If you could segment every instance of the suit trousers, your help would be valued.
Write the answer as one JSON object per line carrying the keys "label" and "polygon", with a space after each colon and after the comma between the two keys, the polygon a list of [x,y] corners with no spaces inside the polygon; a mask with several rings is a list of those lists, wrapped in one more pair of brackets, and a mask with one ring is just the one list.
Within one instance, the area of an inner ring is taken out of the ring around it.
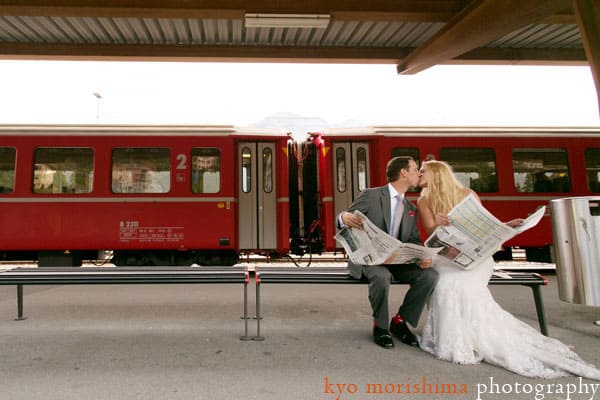
{"label": "suit trousers", "polygon": [[403,303],[399,308],[399,312],[402,317],[413,326],[417,325],[424,307],[434,289],[438,279],[438,271],[432,268],[422,269],[416,264],[395,264],[397,265],[373,266],[364,266],[362,272],[369,282],[369,299],[373,312],[373,316],[378,327],[384,329],[388,329],[389,325],[389,316],[388,303],[389,289],[392,279],[406,282],[411,286],[405,296]]}

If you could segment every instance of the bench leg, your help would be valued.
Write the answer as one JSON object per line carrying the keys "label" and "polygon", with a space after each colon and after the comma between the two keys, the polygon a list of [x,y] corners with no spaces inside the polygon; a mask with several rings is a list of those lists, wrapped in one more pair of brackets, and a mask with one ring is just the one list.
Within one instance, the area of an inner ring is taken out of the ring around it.
{"label": "bench leg", "polygon": [[240,340],[245,341],[252,340],[253,338],[248,335],[248,321],[250,317],[248,315],[248,307],[247,298],[248,284],[247,280],[244,284],[244,310],[242,318],[244,321],[244,335],[240,337]]}
{"label": "bench leg", "polygon": [[17,316],[14,321],[19,321],[24,320],[27,318],[23,316],[23,286],[21,285],[17,285]]}
{"label": "bench leg", "polygon": [[542,298],[541,290],[539,285],[531,286],[533,292],[536,308],[540,330],[543,335],[548,336],[548,331],[545,316],[544,308]]}
{"label": "bench leg", "polygon": [[257,323],[256,322],[257,329],[256,334],[253,338],[254,341],[263,341],[264,339],[265,338],[260,335],[260,323],[262,318],[260,312],[260,279],[257,278],[255,281],[256,287],[256,318],[255,316]]}

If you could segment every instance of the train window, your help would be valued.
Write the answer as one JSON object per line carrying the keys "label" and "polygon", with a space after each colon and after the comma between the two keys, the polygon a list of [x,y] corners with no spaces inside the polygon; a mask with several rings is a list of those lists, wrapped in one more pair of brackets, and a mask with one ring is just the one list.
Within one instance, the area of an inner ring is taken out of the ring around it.
{"label": "train window", "polygon": [[16,151],[14,148],[4,147],[0,147],[0,194],[7,194],[13,192],[14,188],[15,168]]}
{"label": "train window", "polygon": [[357,148],[357,160],[358,182],[358,190],[363,191],[367,186],[367,150],[363,147]]}
{"label": "train window", "polygon": [[491,148],[442,148],[440,151],[440,158],[452,166],[454,172],[456,177],[464,186],[472,189],[477,192],[498,192],[498,187],[495,151]]}
{"label": "train window", "polygon": [[34,153],[34,161],[33,192],[38,194],[87,193],[91,193],[93,185],[93,167],[94,157],[92,148],[37,148]]}
{"label": "train window", "polygon": [[242,187],[242,193],[248,193],[252,190],[251,185],[251,181],[252,177],[251,172],[252,168],[252,157],[251,150],[247,147],[243,147],[241,154],[241,163],[242,175],[241,179]]}
{"label": "train window", "polygon": [[337,188],[338,192],[343,193],[346,191],[346,182],[347,178],[346,173],[347,169],[346,166],[346,162],[345,149],[339,147],[336,151],[336,170]]}
{"label": "train window", "polygon": [[551,148],[540,149],[536,148],[531,149],[513,149],[513,164],[515,188],[520,192],[533,192],[537,193],[548,192],[570,192],[570,185],[567,153],[565,149]]}
{"label": "train window", "polygon": [[[406,156],[410,156],[419,166],[420,160],[420,156],[419,149],[417,148],[392,147],[391,157]],[[407,191],[412,192],[419,192],[421,188],[411,188]]]}
{"label": "train window", "polygon": [[220,190],[220,176],[221,154],[219,149],[215,148],[193,148],[191,154],[192,163],[191,178],[191,189],[193,193],[218,193]]}
{"label": "train window", "polygon": [[591,148],[585,150],[585,158],[588,187],[591,192],[600,192],[600,148]]}
{"label": "train window", "polygon": [[263,178],[263,191],[266,193],[271,193],[273,189],[273,160],[272,149],[267,147],[263,149],[262,160],[263,169],[262,167]]}
{"label": "train window", "polygon": [[419,149],[417,148],[408,148],[394,147],[393,149],[392,147],[391,157],[405,156],[409,156],[413,158],[417,164],[418,166],[420,162],[420,158]]}
{"label": "train window", "polygon": [[167,148],[114,148],[112,154],[112,173],[111,184],[113,193],[166,193],[170,191],[170,181],[171,177],[170,168],[171,164],[170,159],[170,150]]}

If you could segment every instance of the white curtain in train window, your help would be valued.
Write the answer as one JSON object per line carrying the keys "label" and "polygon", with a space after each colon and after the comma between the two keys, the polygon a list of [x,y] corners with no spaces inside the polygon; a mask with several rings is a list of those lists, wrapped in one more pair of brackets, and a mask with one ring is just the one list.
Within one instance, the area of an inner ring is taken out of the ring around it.
{"label": "white curtain in train window", "polygon": [[440,158],[451,166],[457,179],[466,187],[470,188],[477,192],[498,192],[498,181],[496,169],[496,161],[495,150],[492,148],[480,148],[470,147],[468,148],[440,148]]}
{"label": "white curtain in train window", "polygon": [[219,149],[210,147],[206,148],[194,148],[192,151],[191,187],[192,193],[218,193],[220,189],[221,154]]}
{"label": "white curtain in train window", "polygon": [[170,149],[166,148],[114,148],[112,154],[112,167],[111,186],[113,193],[166,193],[170,192],[171,164]]}
{"label": "white curtain in train window", "polygon": [[0,194],[5,194],[10,193],[14,190],[15,168],[16,152],[15,148],[9,147],[0,147]]}
{"label": "white curtain in train window", "polygon": [[37,148],[34,152],[34,170],[32,187],[34,193],[41,194],[91,193],[93,185],[93,172],[94,156],[92,148],[49,148]]}
{"label": "white curtain in train window", "polygon": [[336,149],[336,172],[337,188],[338,192],[343,193],[346,191],[346,183],[347,179],[346,174],[347,169],[346,164],[346,160],[345,149],[341,147]]}
{"label": "white curtain in train window", "polygon": [[263,149],[262,156],[262,162],[263,166],[262,170],[263,176],[263,191],[266,193],[271,193],[273,190],[273,158],[272,149],[268,147]]}
{"label": "white curtain in train window", "polygon": [[243,193],[250,193],[252,189],[252,154],[250,148],[244,147],[241,153],[241,183]]}
{"label": "white curtain in train window", "polygon": [[357,149],[357,161],[358,191],[362,191],[367,187],[368,183],[367,170],[368,170],[367,163],[367,153],[365,149],[361,147]]}
{"label": "white curtain in train window", "polygon": [[587,148],[584,153],[586,168],[586,173],[588,189],[592,192],[596,193],[600,192],[600,148]]}
{"label": "white curtain in train window", "polygon": [[520,192],[532,192],[536,193],[551,192],[565,193],[571,190],[567,151],[561,148],[514,148],[512,157],[513,159],[514,181],[516,190]]}

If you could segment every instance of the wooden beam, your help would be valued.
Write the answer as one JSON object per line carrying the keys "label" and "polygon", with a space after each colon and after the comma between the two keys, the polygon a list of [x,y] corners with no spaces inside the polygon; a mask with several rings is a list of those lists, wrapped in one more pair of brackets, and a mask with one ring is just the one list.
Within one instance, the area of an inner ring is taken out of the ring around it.
{"label": "wooden beam", "polygon": [[585,53],[583,49],[573,48],[506,48],[481,48],[470,51],[444,63],[445,64],[455,64],[506,65],[567,65],[578,66],[587,65],[587,61]]}
{"label": "wooden beam", "polygon": [[591,69],[595,84],[597,94],[599,111],[600,113],[600,5],[597,0],[573,0],[573,4],[579,27],[586,55]]}
{"label": "wooden beam", "polygon": [[406,56],[412,49],[384,48],[344,47],[261,46],[217,46],[189,45],[124,45],[88,44],[8,43],[0,43],[0,59],[72,60],[121,61],[191,61],[214,62],[281,62],[304,63],[344,63],[367,64],[397,64],[399,60],[398,56]]}
{"label": "wooden beam", "polygon": [[310,14],[336,13],[341,20],[376,20],[394,18],[407,18],[419,21],[430,21],[447,20],[464,8],[468,0],[372,0],[367,2],[360,0],[305,0],[301,1],[291,0],[226,0],[64,0],[58,2],[54,0],[0,0],[0,15],[22,16],[131,17],[194,18],[222,16],[243,16],[245,12],[253,13]]}
{"label": "wooden beam", "polygon": [[445,62],[474,49],[479,48],[502,36],[529,24],[537,22],[553,15],[568,12],[571,8],[570,0],[473,0],[468,6],[427,42],[413,52],[401,63],[397,67],[398,73],[405,74],[417,73],[434,65]]}
{"label": "wooden beam", "polygon": [[[0,59],[93,60],[152,61],[199,61],[222,62],[280,62],[313,63],[396,64],[414,50],[414,48],[343,47],[255,46],[237,46],[155,45],[107,44],[83,44],[13,43],[5,42],[0,44]],[[503,65],[523,64],[532,65],[587,65],[586,57],[583,49],[513,49],[509,48],[495,49],[482,48],[470,52],[449,61],[445,64],[480,65],[484,64]]]}
{"label": "wooden beam", "polygon": [[60,17],[135,18],[203,18],[243,19],[244,15],[244,9],[224,8],[191,8],[175,7],[171,8],[165,7],[153,7],[149,4],[138,7],[130,6],[126,4],[115,5],[103,4],[92,4],[85,6],[80,4],[74,5],[66,5],[62,3],[60,6],[43,4],[38,6],[26,5],[16,5],[0,6],[0,15],[7,16],[41,16]]}
{"label": "wooden beam", "polygon": [[[20,1],[0,0],[0,15],[11,16],[95,17],[132,18],[211,18],[242,19],[245,12],[276,13],[330,13],[335,21],[391,21],[414,22],[448,22],[466,6],[469,0],[419,0],[389,1],[323,0],[310,2],[306,1],[252,1],[228,0],[184,2],[176,0],[149,0],[145,1],[127,0],[116,1],[112,0],[101,1],[93,0],[73,0],[60,2],[45,0],[24,0]],[[543,23],[576,23],[574,14],[564,13],[551,16]]]}

